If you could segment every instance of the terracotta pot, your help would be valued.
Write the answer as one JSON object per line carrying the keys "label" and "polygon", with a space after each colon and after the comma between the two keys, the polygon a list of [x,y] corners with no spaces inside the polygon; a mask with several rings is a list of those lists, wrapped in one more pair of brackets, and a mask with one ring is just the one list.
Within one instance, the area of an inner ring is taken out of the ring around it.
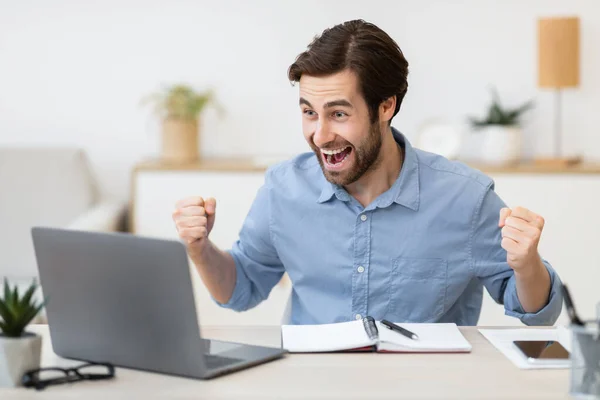
{"label": "terracotta pot", "polygon": [[40,366],[42,338],[38,335],[27,332],[24,336],[16,338],[8,337],[0,335],[0,387],[15,387],[22,386],[22,376],[26,371],[39,368]]}
{"label": "terracotta pot", "polygon": [[183,163],[197,161],[199,158],[199,137],[198,127],[199,125],[197,120],[189,120],[168,118],[163,121],[162,138],[162,144],[161,157],[163,161],[171,163]]}

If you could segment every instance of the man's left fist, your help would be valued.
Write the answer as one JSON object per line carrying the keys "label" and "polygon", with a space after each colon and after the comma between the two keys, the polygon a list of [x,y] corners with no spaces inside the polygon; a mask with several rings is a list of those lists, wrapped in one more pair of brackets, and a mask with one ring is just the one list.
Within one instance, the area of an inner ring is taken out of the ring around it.
{"label": "man's left fist", "polygon": [[507,261],[510,267],[516,271],[523,271],[525,268],[537,266],[541,260],[537,250],[539,242],[544,225],[544,218],[523,207],[517,207],[513,209],[505,208],[500,209],[499,224],[501,228],[502,238],[501,245],[507,252]]}

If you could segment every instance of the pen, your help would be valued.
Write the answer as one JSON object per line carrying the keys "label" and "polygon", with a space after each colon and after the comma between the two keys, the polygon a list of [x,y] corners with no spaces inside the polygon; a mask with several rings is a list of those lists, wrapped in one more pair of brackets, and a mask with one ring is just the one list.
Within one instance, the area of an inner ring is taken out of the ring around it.
{"label": "pen", "polygon": [[584,325],[584,324],[578,316],[576,312],[568,289],[565,283],[562,286],[562,290],[565,303],[566,304],[567,312],[571,320],[572,324],[577,325]]}
{"label": "pen", "polygon": [[409,338],[414,340],[418,340],[418,336],[414,333],[391,322],[384,319],[380,322],[389,329],[397,332]]}

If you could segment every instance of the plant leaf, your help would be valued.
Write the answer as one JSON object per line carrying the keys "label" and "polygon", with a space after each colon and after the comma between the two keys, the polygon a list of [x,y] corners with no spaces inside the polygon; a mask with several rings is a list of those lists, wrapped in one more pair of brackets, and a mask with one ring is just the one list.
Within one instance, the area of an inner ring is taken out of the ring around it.
{"label": "plant leaf", "polygon": [[502,122],[505,118],[505,116],[499,104],[498,103],[494,103],[492,107],[493,113],[493,122],[499,124],[503,123]]}
{"label": "plant leaf", "polygon": [[28,304],[29,303],[31,299],[33,294],[37,288],[35,281],[34,280],[28,289],[25,293],[22,298],[22,303]]}
{"label": "plant leaf", "polygon": [[16,314],[16,303],[17,291],[16,284],[14,288],[12,291],[7,286],[8,294],[8,299],[5,303],[6,308],[9,310],[10,314]]}
{"label": "plant leaf", "polygon": [[[170,118],[188,120],[197,120],[203,109],[210,103],[216,103],[214,100],[214,93],[212,89],[207,90],[203,92],[198,92],[188,85],[182,83],[178,83],[170,86],[166,86],[158,93],[146,97],[142,99],[142,103],[150,102],[154,103],[154,110],[155,114],[164,118]],[[218,104],[214,104],[221,115],[223,111]]]}
{"label": "plant leaf", "polygon": [[516,113],[517,116],[532,108],[533,108],[534,103],[533,101],[529,101],[527,102],[514,110],[513,109],[513,113]]}
{"label": "plant leaf", "polygon": [[25,316],[23,321],[24,325],[23,324],[23,329],[35,318],[42,309],[44,305],[40,304],[34,308],[30,313]]}
{"label": "plant leaf", "polygon": [[4,322],[9,324],[14,320],[14,316],[10,309],[9,309],[3,301],[0,301],[0,315],[2,319]]}
{"label": "plant leaf", "polygon": [[507,118],[509,118],[513,124],[517,122],[518,119],[522,114],[533,106],[533,103],[534,102],[530,101],[515,109],[508,112],[507,114]]}
{"label": "plant leaf", "polygon": [[7,304],[8,303],[11,301],[11,294],[10,289],[8,283],[8,281],[5,277],[4,282],[4,300]]}
{"label": "plant leaf", "polygon": [[501,104],[498,92],[496,87],[494,85],[491,89],[492,94],[493,104],[497,105],[500,109],[501,108]]}
{"label": "plant leaf", "polygon": [[468,117],[469,123],[470,121],[471,126],[476,127],[476,128],[485,125],[485,121],[477,119],[478,118],[472,117]]}
{"label": "plant leaf", "polygon": [[515,109],[509,110],[503,108],[500,102],[498,91],[495,87],[491,87],[492,101],[488,107],[487,114],[484,119],[479,120],[472,118],[470,118],[471,125],[475,128],[488,125],[515,125],[518,121],[519,116],[532,106],[532,100]]}
{"label": "plant leaf", "polygon": [[12,289],[5,278],[4,285],[4,290],[5,298],[0,300],[0,314],[1,320],[0,329],[4,335],[11,337],[18,337],[22,335],[26,327],[37,315],[47,302],[47,298],[39,304],[33,300],[34,291],[38,286],[34,280],[26,291],[20,296],[18,285],[16,285]]}
{"label": "plant leaf", "polygon": [[5,336],[10,337],[19,337],[21,336],[21,332],[13,326],[8,325],[6,328],[3,332],[4,332]]}

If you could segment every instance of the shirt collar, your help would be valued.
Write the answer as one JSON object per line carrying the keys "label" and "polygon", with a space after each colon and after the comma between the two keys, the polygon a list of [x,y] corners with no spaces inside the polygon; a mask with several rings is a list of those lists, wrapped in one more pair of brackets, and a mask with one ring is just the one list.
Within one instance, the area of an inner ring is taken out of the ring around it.
{"label": "shirt collar", "polygon": [[[388,207],[393,202],[399,204],[416,211],[419,207],[419,165],[417,155],[414,149],[405,136],[392,126],[392,133],[396,142],[402,146],[404,150],[404,159],[400,174],[390,189],[379,196],[375,203],[376,207],[383,208]],[[322,203],[329,201],[335,195],[339,200],[344,201],[350,200],[350,196],[342,187],[324,180],[323,188],[317,202]]]}

